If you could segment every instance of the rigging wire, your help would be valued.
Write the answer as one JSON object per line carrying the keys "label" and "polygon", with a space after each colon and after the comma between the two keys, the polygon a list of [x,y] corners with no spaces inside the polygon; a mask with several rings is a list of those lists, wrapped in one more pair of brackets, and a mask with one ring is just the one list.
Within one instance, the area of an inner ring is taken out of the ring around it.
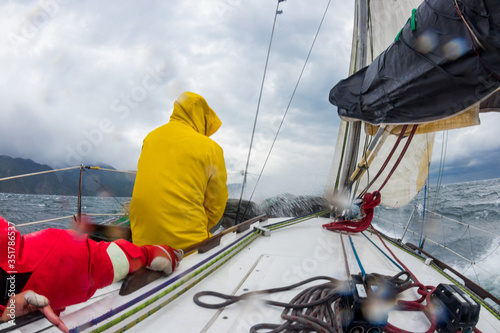
{"label": "rigging wire", "polygon": [[19,175],[1,178],[0,177],[0,181],[3,181],[13,179],[20,178],[37,175],[49,173],[52,173],[60,171],[64,171],[69,170],[76,169],[80,168],[80,166],[76,166],[74,167],[70,167],[58,169],[53,169],[45,171],[36,172],[32,173]]}
{"label": "rigging wire", "polygon": [[[493,252],[494,254],[500,246],[500,242],[497,247],[488,254],[477,260],[473,262],[473,261],[465,257],[454,251],[446,245],[443,245],[435,241],[430,238],[426,239],[435,245],[435,248],[427,251],[430,253],[434,253],[436,248],[441,248],[450,252],[471,265],[473,265],[487,273],[491,276],[495,278],[500,280],[500,276],[494,274],[478,264],[480,262],[490,257]],[[392,224],[395,228],[396,227],[403,229],[401,226],[389,221],[379,217],[373,217],[386,223]],[[416,232],[412,230],[408,230],[412,235],[418,236]],[[462,239],[463,235],[457,240],[449,245],[451,245]],[[464,224],[460,222],[455,220],[449,220],[462,224]],[[489,232],[476,228],[479,230],[485,232]],[[464,274],[468,269],[463,272]],[[470,228],[474,228],[471,225]],[[412,239],[410,238],[408,242]]]}
{"label": "rigging wire", "polygon": [[426,208],[427,194],[428,196],[427,190],[427,186],[428,180],[427,178],[424,187],[424,201],[422,215],[422,224],[420,237],[419,242],[419,248],[422,248],[424,244],[425,240],[424,233],[425,222],[426,214],[425,215]]}
{"label": "rigging wire", "polygon": [[480,262],[486,259],[487,258],[489,258],[492,254],[496,252],[496,251],[500,246],[500,242],[495,248],[494,250],[493,250],[482,258],[476,261],[475,262],[475,263]]}
{"label": "rigging wire", "polygon": [[[322,26],[329,7],[332,0],[329,0],[326,7],[319,25],[305,61],[297,81],[283,116],[270,148],[262,168],[255,185],[249,200],[245,208],[245,214],[249,206],[260,180],[271,154],[278,136],[282,127],[290,107],[295,95],[304,72],[313,49]],[[247,161],[247,167],[248,165],[248,159]],[[241,197],[240,199],[240,205],[241,203]],[[237,221],[238,213],[236,219]],[[242,194],[243,196],[243,189]],[[239,212],[239,205],[238,210]],[[260,97],[259,100],[260,103]]]}
{"label": "rigging wire", "polygon": [[248,153],[246,164],[243,177],[244,177],[241,192],[237,210],[235,220],[238,221],[239,214],[244,191],[246,183],[248,169],[251,153],[256,127],[260,106],[263,90],[269,59],[272,44],[276,23],[277,17],[280,12],[278,11],[279,5],[283,0],[278,0],[277,3],[271,35],[264,69],[257,106],[251,137]]}
{"label": "rigging wire", "polygon": [[469,234],[470,245],[472,258],[474,262],[476,261],[476,257],[473,249],[472,242],[472,237],[470,228],[466,229],[468,230]]}
{"label": "rigging wire", "polygon": [[426,205],[428,200],[429,202],[430,193],[430,189],[429,185],[430,181],[429,179],[430,173],[430,168],[431,158],[430,153],[428,148],[430,144],[429,143],[429,134],[425,135],[427,150],[426,148],[427,158],[427,176],[425,180],[424,187],[423,209],[422,220],[422,226],[420,238],[419,243],[419,248],[423,248],[427,235],[424,235],[424,227],[426,223],[426,216],[428,222],[428,215],[426,215]]}
{"label": "rigging wire", "polygon": [[[432,208],[435,210],[437,206],[437,201],[439,197],[439,193],[441,188],[443,176],[444,174],[444,169],[446,153],[448,138],[448,131],[444,131],[442,135],[442,142],[441,153],[439,169],[437,186],[436,189],[434,200]],[[444,242],[446,242],[445,236],[446,234],[444,228],[444,224],[442,224],[443,228],[443,234]]]}
{"label": "rigging wire", "polygon": [[[83,169],[87,174],[89,176],[106,191],[106,193],[110,194],[115,201],[128,213],[130,214],[130,213],[129,209],[122,204],[114,195],[111,195],[111,192],[101,183],[94,177],[85,169]],[[93,167],[89,167],[94,169],[96,169]]]}
{"label": "rigging wire", "polygon": [[37,221],[20,224],[15,224],[15,226],[16,228],[26,226],[38,224],[60,220],[73,218],[74,215],[70,215],[66,216],[60,217],[48,219]]}
{"label": "rigging wire", "polygon": [[442,184],[443,177],[444,173],[444,169],[446,154],[448,138],[448,131],[443,131],[442,136],[443,137],[442,142],[441,153],[439,169],[435,195],[434,200],[432,207],[433,211],[437,205],[437,201]]}
{"label": "rigging wire", "polygon": [[[471,232],[469,227],[468,229],[469,233],[469,237],[471,250],[472,258],[474,262],[473,265],[474,266],[475,264],[476,259],[475,256],[472,244],[472,237]],[[478,274],[477,273],[474,267],[472,267],[478,284],[481,285]]]}

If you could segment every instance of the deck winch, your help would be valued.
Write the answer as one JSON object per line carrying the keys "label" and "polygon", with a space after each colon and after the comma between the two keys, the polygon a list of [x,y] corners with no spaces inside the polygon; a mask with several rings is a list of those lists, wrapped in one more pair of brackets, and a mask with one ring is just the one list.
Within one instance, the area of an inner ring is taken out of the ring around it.
{"label": "deck winch", "polygon": [[363,281],[362,275],[352,275],[349,281],[350,287],[350,292],[342,296],[340,304],[340,311],[336,311],[336,315],[339,317],[344,331],[349,333],[362,332],[382,332],[388,321],[388,311],[386,307],[380,306],[376,312],[374,304],[381,305],[380,300],[384,304],[383,299],[379,299],[376,295],[379,289],[377,285],[369,285]]}
{"label": "deck winch", "polygon": [[439,284],[432,296],[432,300],[439,313],[437,326],[436,328],[437,332],[445,333],[450,332],[473,332],[474,329],[479,319],[480,305],[459,287],[455,285],[445,284]]}

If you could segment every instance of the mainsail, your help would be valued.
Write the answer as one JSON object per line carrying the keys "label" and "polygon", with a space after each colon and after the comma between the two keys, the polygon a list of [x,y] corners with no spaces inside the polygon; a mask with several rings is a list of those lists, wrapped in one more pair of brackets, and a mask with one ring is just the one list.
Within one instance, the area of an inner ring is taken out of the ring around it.
{"label": "mainsail", "polygon": [[[385,160],[397,139],[396,135],[382,135],[385,141],[383,148],[377,148],[377,155],[357,184],[350,177],[354,170],[353,163],[345,162],[350,158],[343,153],[353,136],[359,135],[360,149],[354,154],[359,162],[380,125],[385,130],[397,135],[401,130],[400,124],[421,124],[407,152],[382,192],[382,204],[389,207],[403,206],[414,197],[426,182],[434,138],[435,131],[468,126],[479,124],[478,112],[500,111],[500,81],[495,73],[500,72],[500,4],[497,0],[474,1],[428,0],[421,4],[422,0],[389,0],[365,1],[359,0],[357,4],[350,77],[338,83],[331,91],[330,101],[339,107],[339,114],[343,119],[325,197],[333,204],[344,188],[351,188],[353,197],[370,182],[375,174],[369,170],[378,170]],[[369,190],[376,190],[385,179],[407,139],[403,139],[384,172]],[[358,119],[367,123],[363,126],[359,123]],[[358,134],[353,134],[358,126]]]}

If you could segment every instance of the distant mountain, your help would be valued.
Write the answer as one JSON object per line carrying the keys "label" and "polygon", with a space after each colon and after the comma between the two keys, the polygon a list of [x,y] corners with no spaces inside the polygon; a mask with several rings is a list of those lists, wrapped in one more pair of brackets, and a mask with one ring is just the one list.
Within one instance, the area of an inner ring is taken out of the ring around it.
{"label": "distant mountain", "polygon": [[[73,170],[63,171],[8,180],[0,181],[0,192],[24,194],[46,194],[69,195],[78,195],[80,169],[74,169]],[[119,197],[131,197],[135,179],[135,175],[101,170],[84,169],[82,180],[82,195],[86,196],[109,195]],[[53,170],[50,166],[37,163],[29,159],[15,158],[3,155],[0,155],[0,179],[7,177],[50,170]],[[108,169],[115,169],[109,166],[101,166]]]}

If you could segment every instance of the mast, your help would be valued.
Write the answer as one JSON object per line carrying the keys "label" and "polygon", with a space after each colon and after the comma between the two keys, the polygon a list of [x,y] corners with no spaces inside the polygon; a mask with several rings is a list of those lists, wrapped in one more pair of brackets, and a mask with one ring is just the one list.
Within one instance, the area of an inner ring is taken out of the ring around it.
{"label": "mast", "polygon": [[[350,75],[367,65],[368,47],[367,39],[368,39],[368,0],[356,0],[356,16],[354,30],[353,47],[351,59]],[[339,182],[336,191],[343,193],[347,193],[350,191],[349,186],[349,178],[356,168],[362,121],[348,122],[346,125],[348,133],[346,137],[346,148],[343,163],[339,169]]]}

